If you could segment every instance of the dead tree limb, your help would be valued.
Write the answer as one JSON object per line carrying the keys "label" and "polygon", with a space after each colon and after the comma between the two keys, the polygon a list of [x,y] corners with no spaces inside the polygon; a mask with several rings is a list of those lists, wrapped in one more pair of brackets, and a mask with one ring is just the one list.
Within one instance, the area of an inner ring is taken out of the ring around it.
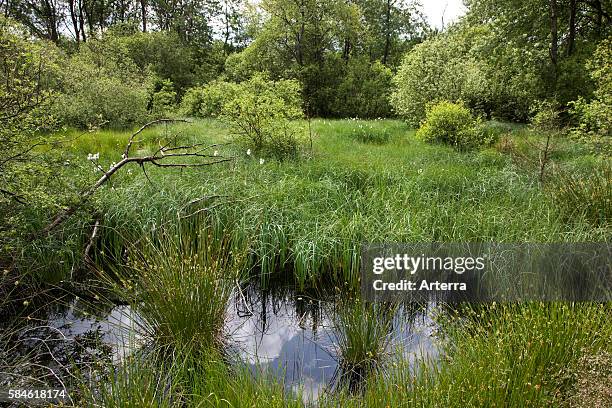
{"label": "dead tree limb", "polygon": [[[203,144],[196,144],[172,147],[167,144],[161,147],[151,155],[130,157],[130,150],[136,136],[149,127],[159,123],[180,122],[188,122],[184,120],[164,119],[159,119],[146,124],[130,136],[127,143],[121,160],[115,164],[107,171],[88,189],[83,192],[80,196],[78,202],[59,212],[48,225],[40,231],[39,237],[47,236],[56,228],[73,214],[102,186],[117,172],[122,168],[130,163],[135,163],[141,167],[144,171],[145,164],[149,163],[158,167],[172,167],[177,168],[200,167],[208,166],[234,160],[231,158],[227,158],[213,154],[204,153],[219,144],[208,145],[203,147]],[[172,161],[180,159],[195,159],[200,159],[196,162],[190,161]]]}

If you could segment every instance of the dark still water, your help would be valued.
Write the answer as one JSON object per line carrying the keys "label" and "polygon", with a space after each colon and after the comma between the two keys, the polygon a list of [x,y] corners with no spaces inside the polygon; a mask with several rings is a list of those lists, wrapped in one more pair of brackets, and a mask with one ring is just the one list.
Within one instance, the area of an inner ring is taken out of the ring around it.
{"label": "dark still water", "polygon": [[[301,392],[304,399],[314,401],[324,392],[333,390],[342,372],[339,360],[337,320],[335,316],[338,307],[334,297],[299,293],[287,287],[263,291],[254,283],[236,290],[227,309],[226,335],[229,354],[234,361],[248,364],[254,375],[271,374],[285,385],[287,392]],[[43,378],[51,384],[70,383],[72,362],[87,366],[99,360],[118,362],[150,341],[142,329],[143,323],[128,305],[108,306],[101,303],[72,298],[59,305],[50,306],[38,317],[24,321],[14,339],[15,363],[28,361],[34,363],[0,374],[0,385],[15,384],[27,385],[27,378]],[[400,357],[412,362],[421,356],[435,359],[438,353],[437,341],[434,335],[436,327],[432,319],[435,308],[431,304],[420,307],[412,305],[401,306],[394,315],[387,336],[387,360]]]}
{"label": "dark still water", "polygon": [[[299,294],[289,289],[272,292],[258,290],[256,286],[252,286],[238,294],[228,308],[227,332],[232,344],[232,349],[240,359],[250,365],[254,373],[272,372],[274,376],[283,381],[288,391],[301,392],[305,400],[315,400],[322,392],[333,389],[342,373],[338,347],[337,319],[333,319],[338,307],[333,298],[317,297]],[[413,362],[419,357],[435,358],[438,353],[437,341],[434,336],[436,327],[432,319],[433,308],[428,305],[421,307],[404,305],[399,308],[393,319],[387,350],[389,360],[401,357]]]}

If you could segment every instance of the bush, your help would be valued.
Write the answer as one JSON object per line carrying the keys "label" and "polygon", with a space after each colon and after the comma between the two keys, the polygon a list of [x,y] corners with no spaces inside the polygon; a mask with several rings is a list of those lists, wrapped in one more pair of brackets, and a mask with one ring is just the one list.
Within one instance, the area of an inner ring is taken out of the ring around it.
{"label": "bush", "polygon": [[531,126],[535,131],[549,134],[553,134],[559,132],[562,126],[559,107],[557,103],[553,100],[547,100],[543,101],[535,101],[531,109]]}
{"label": "bush", "polygon": [[[470,47],[466,44],[466,39],[457,34],[449,34],[435,37],[418,45],[406,55],[394,79],[395,89],[391,97],[391,102],[396,113],[408,121],[411,125],[416,126],[425,118],[427,103],[438,100],[446,100],[454,102],[461,100],[468,101],[474,101],[474,105],[481,105],[477,100],[488,99],[485,94],[490,87],[486,81],[485,68],[483,64],[465,53],[465,49]],[[481,32],[474,32],[474,35],[482,36]]]}
{"label": "bush", "polygon": [[444,101],[427,107],[426,119],[417,132],[417,137],[427,142],[448,144],[460,149],[465,149],[474,147],[490,143],[494,140],[490,140],[491,134],[485,130],[486,126],[479,119],[475,119],[469,109],[463,104]]}
{"label": "bush", "polygon": [[174,90],[174,86],[170,80],[164,80],[156,84],[156,89],[152,96],[151,105],[151,111],[154,116],[159,117],[166,117],[170,116],[174,113],[176,104],[176,93]]}
{"label": "bush", "polygon": [[595,153],[612,154],[612,47],[612,37],[600,42],[591,60],[587,64],[591,77],[596,85],[593,100],[587,101],[582,97],[571,103],[570,113],[579,124],[572,131],[573,136],[591,147]]}
{"label": "bush", "polygon": [[[59,63],[61,56],[56,46],[50,42],[34,40],[26,28],[0,16],[0,59],[2,67],[0,72],[0,141],[2,145],[0,152],[0,215],[0,260],[10,259],[18,248],[25,253],[24,243],[38,215],[61,208],[70,197],[71,187],[78,184],[78,179],[64,180],[58,176],[64,166],[63,153],[60,149],[49,153],[49,149],[62,139],[55,131],[60,125],[49,107],[57,96],[56,91],[61,70]],[[0,277],[0,297],[8,296],[1,288],[10,276]],[[38,241],[36,247],[42,247]]]}
{"label": "bush", "polygon": [[361,118],[368,118],[389,117],[391,114],[391,106],[389,100],[391,89],[392,71],[379,62],[371,63],[369,59],[359,58],[354,58],[349,61],[346,73],[336,92],[335,109],[334,116],[345,117],[355,116]]}
{"label": "bush", "polygon": [[303,117],[301,106],[300,84],[294,80],[270,81],[261,76],[257,75],[251,79],[236,86],[236,93],[233,98],[223,104],[221,117],[230,124],[232,132],[236,138],[245,148],[250,149],[260,154],[274,157],[281,160],[297,154],[302,128],[293,121]]}
{"label": "bush", "polygon": [[530,103],[539,96],[542,90],[542,84],[537,68],[539,61],[535,56],[528,56],[524,51],[514,47],[504,48],[491,52],[488,45],[496,42],[495,33],[487,26],[474,27],[458,26],[446,33],[435,36],[416,46],[406,55],[393,80],[395,89],[391,96],[391,103],[396,114],[402,117],[416,127],[425,116],[427,104],[432,101],[447,100],[453,102],[463,101],[471,109],[485,114],[489,117],[496,116],[515,121],[522,121],[526,119]]}
{"label": "bush", "polygon": [[145,121],[148,116],[147,108],[153,86],[153,77],[140,70],[129,57],[124,47],[111,48],[105,47],[106,43],[93,40],[81,45],[80,52],[68,60],[63,68],[63,78],[62,94],[57,98],[54,111],[65,124],[81,128],[105,123],[112,127],[126,127]]}
{"label": "bush", "polygon": [[224,104],[235,97],[238,91],[238,84],[221,81],[214,81],[204,86],[192,88],[187,91],[181,103],[181,113],[187,116],[204,118],[209,117],[217,117],[221,115]]}

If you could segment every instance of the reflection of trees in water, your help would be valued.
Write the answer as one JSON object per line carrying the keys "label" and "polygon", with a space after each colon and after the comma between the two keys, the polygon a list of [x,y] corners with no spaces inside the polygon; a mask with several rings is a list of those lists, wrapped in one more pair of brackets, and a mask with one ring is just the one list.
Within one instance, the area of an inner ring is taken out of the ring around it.
{"label": "reflection of trees in water", "polygon": [[[263,336],[270,328],[276,317],[293,319],[300,329],[311,331],[314,336],[327,324],[329,339],[332,343],[337,343],[337,335],[343,328],[337,323],[342,301],[346,302],[349,296],[340,292],[332,285],[302,290],[296,290],[295,286],[287,282],[268,280],[263,286],[258,280],[242,283],[233,300],[238,318],[255,317],[255,330]],[[408,342],[413,327],[425,321],[430,304],[426,302],[376,303],[369,302],[367,307],[373,308],[376,312],[369,315],[368,319],[377,319],[371,323],[384,325],[384,336],[387,340],[385,354],[391,354],[391,348]],[[337,363],[334,374],[328,381],[328,389],[332,390],[345,387],[352,392],[361,392],[366,378],[374,371],[379,369],[386,363],[385,359],[375,360],[369,359],[360,364],[347,363],[333,348],[326,350]]]}
{"label": "reflection of trees in water", "polygon": [[[257,316],[256,324],[258,331],[265,333],[269,326],[269,319],[284,312],[293,317],[302,330],[311,330],[315,335],[323,322],[324,310],[331,307],[334,302],[332,296],[324,291],[314,289],[299,291],[289,285],[278,284],[272,285],[269,281],[265,288],[256,281],[250,281],[241,285],[239,293],[234,297],[235,309],[239,318],[249,317],[253,315]],[[310,328],[306,325],[311,321]]]}
{"label": "reflection of trees in water", "polygon": [[114,306],[100,301],[96,304],[63,291],[58,291],[56,300],[32,309],[26,318],[17,318],[5,321],[0,328],[0,388],[47,388],[64,389],[72,387],[84,378],[91,378],[110,362],[113,356],[113,346],[104,340],[105,330],[99,323],[109,317]]}

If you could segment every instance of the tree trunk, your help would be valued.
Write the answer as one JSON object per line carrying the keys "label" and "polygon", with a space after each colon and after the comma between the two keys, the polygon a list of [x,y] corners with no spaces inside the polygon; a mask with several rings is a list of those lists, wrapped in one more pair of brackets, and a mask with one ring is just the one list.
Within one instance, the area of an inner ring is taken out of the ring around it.
{"label": "tree trunk", "polygon": [[68,4],[69,6],[69,11],[75,35],[76,42],[77,44],[77,48],[78,48],[80,41],[80,32],[79,23],[77,18],[77,14],[76,10],[75,3],[76,0],[69,0]]}
{"label": "tree trunk", "polygon": [[384,50],[382,62],[385,66],[387,63],[390,51],[390,30],[391,0],[386,1],[385,24],[385,41]]}
{"label": "tree trunk", "polygon": [[558,17],[557,0],[549,0],[550,26],[551,41],[550,46],[550,57],[552,65],[553,73],[553,85],[556,86],[557,75],[558,53]]}
{"label": "tree trunk", "polygon": [[143,32],[147,32],[147,13],[146,9],[147,7],[146,0],[140,0],[141,9],[142,25],[142,30]]}
{"label": "tree trunk", "polygon": [[568,39],[567,56],[571,56],[574,52],[575,45],[576,29],[576,22],[577,4],[577,0],[570,0],[570,11],[569,28]]}
{"label": "tree trunk", "polygon": [[54,42],[58,44],[59,39],[57,10],[54,3],[48,0],[45,0],[43,3],[44,11],[46,19],[47,33],[49,39]]}
{"label": "tree trunk", "polygon": [[603,7],[600,0],[595,0],[595,2],[594,2],[597,13],[596,21],[597,27],[598,36],[601,38],[603,37]]}
{"label": "tree trunk", "polygon": [[85,30],[85,18],[83,9],[84,7],[83,0],[79,0],[79,17],[80,31],[83,43],[87,41]]}
{"label": "tree trunk", "polygon": [[345,62],[348,62],[350,52],[351,48],[351,43],[349,39],[348,38],[344,40],[343,54],[343,58]]}

